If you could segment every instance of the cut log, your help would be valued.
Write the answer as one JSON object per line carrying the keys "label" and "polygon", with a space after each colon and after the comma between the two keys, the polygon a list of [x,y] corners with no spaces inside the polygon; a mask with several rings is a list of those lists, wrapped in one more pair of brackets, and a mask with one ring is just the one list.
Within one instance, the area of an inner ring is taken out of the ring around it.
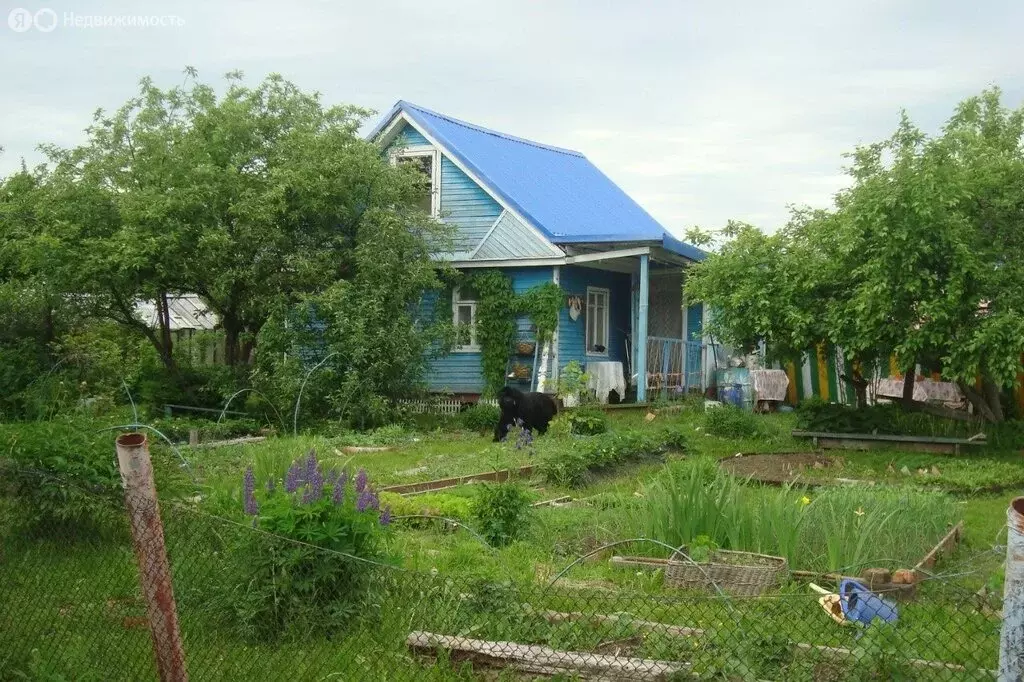
{"label": "cut log", "polygon": [[406,643],[411,650],[428,653],[441,649],[449,651],[456,658],[468,657],[482,664],[530,672],[541,672],[545,674],[572,673],[588,677],[608,677],[620,680],[665,680],[676,674],[689,671],[689,665],[685,663],[581,652],[563,651],[543,646],[504,641],[487,641],[420,631],[414,631],[408,635]]}

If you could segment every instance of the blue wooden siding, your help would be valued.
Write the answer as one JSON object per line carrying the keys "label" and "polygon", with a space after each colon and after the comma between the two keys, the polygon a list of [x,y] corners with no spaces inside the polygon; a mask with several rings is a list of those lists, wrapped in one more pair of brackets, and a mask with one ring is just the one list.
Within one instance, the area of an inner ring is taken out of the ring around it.
{"label": "blue wooden siding", "polygon": [[442,219],[457,226],[454,248],[455,253],[468,255],[484,238],[503,210],[491,196],[464,173],[447,157],[442,156],[441,165],[441,215]]}
{"label": "blue wooden siding", "polygon": [[[485,388],[480,364],[481,358],[480,353],[460,353],[452,352],[431,360],[426,375],[427,388],[433,392],[478,394]],[[509,268],[502,271],[512,279],[513,290],[518,294],[552,280],[552,267],[536,267],[534,268]],[[429,316],[436,307],[437,315],[450,315],[451,301],[447,297],[441,300],[438,292],[432,292],[425,300],[422,307],[425,316]],[[527,317],[520,317],[517,321],[517,333],[520,338],[534,338],[532,324]]]}
{"label": "blue wooden siding", "polygon": [[[442,152],[441,161],[441,219],[456,226],[453,248],[456,258],[467,258],[486,235],[502,212],[502,208],[489,194],[466,175]],[[429,146],[430,142],[411,126],[404,125],[389,149],[396,149],[412,146]]]}
{"label": "blue wooden siding", "polygon": [[430,142],[425,137],[412,127],[406,124],[402,129],[396,138],[394,146],[402,147],[413,146],[429,146]]}
{"label": "blue wooden siding", "polygon": [[[566,296],[579,295],[584,299],[584,310],[574,322],[569,316],[567,306],[560,311],[558,360],[560,369],[575,359],[585,366],[588,360],[612,360],[626,362],[626,336],[630,329],[630,308],[631,286],[630,276],[626,274],[575,266],[566,266],[561,269],[560,284]],[[609,290],[609,338],[608,357],[587,355],[585,351],[586,319],[586,290],[588,286],[605,288]]]}
{"label": "blue wooden siding", "polygon": [[[480,365],[480,353],[449,353],[430,360],[424,378],[429,390],[435,392],[468,393],[477,393],[482,389],[483,383]],[[421,304],[421,314],[423,320],[433,320],[435,314],[441,319],[451,318],[451,302],[448,292],[433,291],[426,293]]]}

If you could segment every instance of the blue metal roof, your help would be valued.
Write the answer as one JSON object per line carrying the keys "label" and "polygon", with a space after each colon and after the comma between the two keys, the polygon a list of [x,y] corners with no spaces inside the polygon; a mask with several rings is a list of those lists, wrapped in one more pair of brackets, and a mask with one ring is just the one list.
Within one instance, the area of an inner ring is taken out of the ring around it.
{"label": "blue metal roof", "polygon": [[369,136],[376,136],[402,111],[481,180],[493,192],[545,234],[555,244],[625,242],[656,242],[664,249],[693,260],[704,260],[705,252],[674,237],[649,214],[579,152],[541,144],[501,133],[455,119],[400,100]]}

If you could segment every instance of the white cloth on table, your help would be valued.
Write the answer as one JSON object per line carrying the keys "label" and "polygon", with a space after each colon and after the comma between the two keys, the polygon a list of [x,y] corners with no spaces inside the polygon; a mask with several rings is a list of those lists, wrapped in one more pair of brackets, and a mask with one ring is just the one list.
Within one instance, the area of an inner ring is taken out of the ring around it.
{"label": "white cloth on table", "polygon": [[750,371],[756,401],[782,401],[786,400],[789,383],[789,378],[785,371],[778,369],[759,369]]}
{"label": "white cloth on table", "polygon": [[[918,378],[914,382],[913,400],[921,402],[939,402],[949,405],[959,405],[964,401],[964,397],[957,386],[951,382],[934,381],[930,379]],[[887,378],[879,381],[876,391],[876,396],[888,398],[902,398],[904,382],[904,378]]]}
{"label": "white cloth on table", "polygon": [[587,387],[595,391],[598,401],[603,404],[607,403],[610,391],[615,390],[621,399],[625,398],[626,387],[622,362],[614,361],[587,361],[586,371],[588,378]]}

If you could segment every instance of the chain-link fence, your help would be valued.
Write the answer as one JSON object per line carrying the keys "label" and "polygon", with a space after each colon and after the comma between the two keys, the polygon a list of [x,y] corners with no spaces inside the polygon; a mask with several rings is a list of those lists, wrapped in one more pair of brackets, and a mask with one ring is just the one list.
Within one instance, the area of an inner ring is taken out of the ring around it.
{"label": "chain-link fence", "polygon": [[[708,592],[672,590],[652,579],[646,593],[551,574],[529,584],[457,577],[358,559],[318,547],[316,538],[288,539],[245,522],[209,514],[198,499],[163,500],[158,515],[152,498],[142,495],[126,500],[135,522],[134,537],[149,538],[149,545],[133,547],[132,529],[124,513],[97,527],[68,519],[17,525],[17,508],[8,500],[0,518],[11,519],[19,529],[3,536],[0,579],[0,679],[153,679],[162,668],[166,679],[210,679],[368,680],[529,679],[541,677],[655,680],[688,678],[799,680],[893,679],[992,680],[998,663],[1000,620],[998,609],[958,583],[951,569],[918,583],[912,599],[884,592],[880,595],[896,610],[894,623],[840,624],[842,609],[831,614],[821,604],[830,597],[809,590],[806,584],[783,584],[758,597],[739,598]],[[172,581],[162,580],[160,516]],[[861,596],[860,613],[872,609],[882,618],[893,615]]]}

